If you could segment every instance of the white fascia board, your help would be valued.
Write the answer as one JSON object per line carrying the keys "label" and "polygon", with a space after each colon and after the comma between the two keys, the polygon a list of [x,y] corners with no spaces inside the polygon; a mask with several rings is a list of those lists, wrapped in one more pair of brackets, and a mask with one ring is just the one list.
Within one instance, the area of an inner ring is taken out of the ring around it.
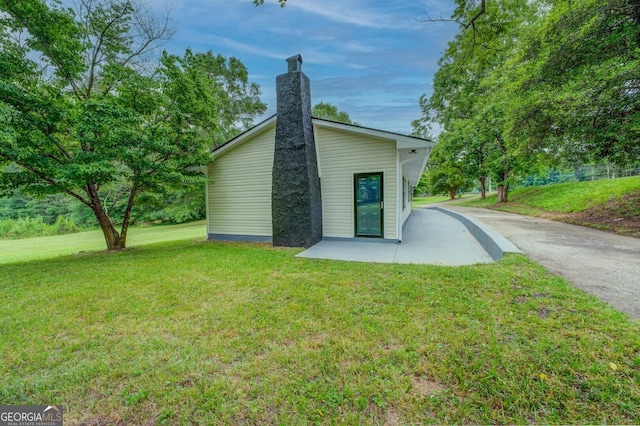
{"label": "white fascia board", "polygon": [[435,143],[433,141],[406,136],[405,138],[396,137],[396,146],[398,150],[403,149],[412,149],[427,148],[430,150],[434,147]]}

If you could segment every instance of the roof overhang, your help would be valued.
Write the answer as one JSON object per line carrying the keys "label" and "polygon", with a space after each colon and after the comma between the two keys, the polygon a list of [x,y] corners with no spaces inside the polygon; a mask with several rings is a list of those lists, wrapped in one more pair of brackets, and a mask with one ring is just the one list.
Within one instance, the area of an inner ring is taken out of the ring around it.
{"label": "roof overhang", "polygon": [[402,148],[398,149],[400,161],[400,164],[403,168],[403,173],[408,179],[411,186],[416,187],[423,173],[433,146],[428,147],[416,148]]}

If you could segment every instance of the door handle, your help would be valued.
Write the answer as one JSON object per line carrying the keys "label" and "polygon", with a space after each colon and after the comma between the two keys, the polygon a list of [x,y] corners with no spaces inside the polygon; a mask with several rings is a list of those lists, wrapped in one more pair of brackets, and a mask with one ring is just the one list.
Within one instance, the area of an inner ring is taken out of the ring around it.
{"label": "door handle", "polygon": [[380,204],[380,209],[384,209],[384,201],[381,201]]}

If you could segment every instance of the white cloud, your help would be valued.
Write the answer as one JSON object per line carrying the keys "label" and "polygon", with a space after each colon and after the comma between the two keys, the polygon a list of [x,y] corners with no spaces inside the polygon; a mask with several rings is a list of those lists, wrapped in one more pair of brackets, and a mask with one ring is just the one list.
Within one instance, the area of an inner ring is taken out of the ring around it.
{"label": "white cloud", "polygon": [[362,53],[370,53],[375,51],[376,47],[372,45],[362,43],[355,41],[351,41],[342,45],[342,46],[345,50],[350,51]]}
{"label": "white cloud", "polygon": [[225,37],[210,34],[206,36],[207,41],[211,41],[217,44],[237,52],[241,52],[266,58],[274,59],[283,61],[288,57],[298,53],[302,55],[304,63],[313,64],[321,64],[323,65],[341,63],[343,60],[343,56],[336,54],[323,51],[322,49],[305,47],[302,49],[293,49],[290,51],[279,51],[267,48],[261,47],[257,45],[242,42]]}
{"label": "white cloud", "polygon": [[231,49],[235,51],[240,51],[263,57],[275,59],[282,59],[290,56],[285,53],[276,51],[258,46],[254,44],[250,44],[241,42],[228,38],[211,34],[206,36],[207,39]]}
{"label": "white cloud", "polygon": [[355,14],[346,10],[345,2],[339,5],[337,4],[331,5],[326,3],[322,3],[310,1],[301,1],[289,1],[287,7],[292,7],[301,9],[306,12],[318,15],[339,22],[374,28],[378,28],[379,24],[373,18],[362,13]]}
{"label": "white cloud", "polygon": [[381,10],[373,10],[360,7],[352,1],[348,2],[342,1],[326,1],[320,2],[313,0],[297,0],[287,2],[287,7],[291,7],[298,8],[308,13],[315,14],[334,21],[364,27],[379,29],[407,29],[415,27],[412,22],[408,21],[404,22],[390,19],[391,15],[385,13]]}

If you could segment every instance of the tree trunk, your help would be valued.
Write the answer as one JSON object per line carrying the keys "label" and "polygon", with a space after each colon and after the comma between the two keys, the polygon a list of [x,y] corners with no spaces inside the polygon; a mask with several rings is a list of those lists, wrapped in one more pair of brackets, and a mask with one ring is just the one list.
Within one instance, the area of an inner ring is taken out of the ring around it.
{"label": "tree trunk", "polygon": [[455,199],[456,192],[456,188],[450,188],[449,191],[449,195],[451,200]]}
{"label": "tree trunk", "polygon": [[496,133],[495,137],[498,142],[500,149],[502,153],[502,162],[503,167],[502,172],[503,172],[502,181],[498,186],[498,200],[500,203],[504,203],[508,202],[508,180],[510,171],[507,153],[507,148],[505,142],[499,133]]}
{"label": "tree trunk", "polygon": [[499,201],[504,203],[508,202],[508,197],[509,185],[508,180],[510,171],[505,160],[505,171],[503,177],[503,185],[502,194]]}
{"label": "tree trunk", "polygon": [[132,210],[137,192],[137,188],[135,185],[131,190],[129,196],[127,206],[123,217],[123,221],[121,230],[120,237],[122,248],[125,248],[131,216]]}
{"label": "tree trunk", "polygon": [[485,199],[486,197],[486,176],[480,176],[479,180],[480,182],[481,191],[481,195],[480,197],[481,199]]}
{"label": "tree trunk", "polygon": [[98,211],[94,210],[94,212],[98,220],[104,235],[106,244],[107,246],[107,250],[111,251],[120,250],[125,248],[125,242],[115,228],[112,223],[110,219],[106,214],[101,205]]}
{"label": "tree trunk", "polygon": [[507,182],[507,180],[509,176],[509,170],[505,169],[503,176],[502,182],[498,185],[498,200],[500,203],[504,203],[508,202],[508,192],[509,186]]}
{"label": "tree trunk", "polygon": [[125,242],[115,228],[108,215],[105,211],[103,207],[95,184],[89,183],[85,189],[91,200],[91,207],[102,229],[108,251],[117,250],[125,249]]}
{"label": "tree trunk", "polygon": [[497,188],[498,194],[498,202],[506,202],[508,201],[506,187],[504,184],[499,184]]}
{"label": "tree trunk", "polygon": [[508,201],[508,194],[509,186],[507,182],[507,180],[509,176],[509,171],[507,168],[504,172],[502,181],[498,186],[498,202],[503,203],[509,202]]}

